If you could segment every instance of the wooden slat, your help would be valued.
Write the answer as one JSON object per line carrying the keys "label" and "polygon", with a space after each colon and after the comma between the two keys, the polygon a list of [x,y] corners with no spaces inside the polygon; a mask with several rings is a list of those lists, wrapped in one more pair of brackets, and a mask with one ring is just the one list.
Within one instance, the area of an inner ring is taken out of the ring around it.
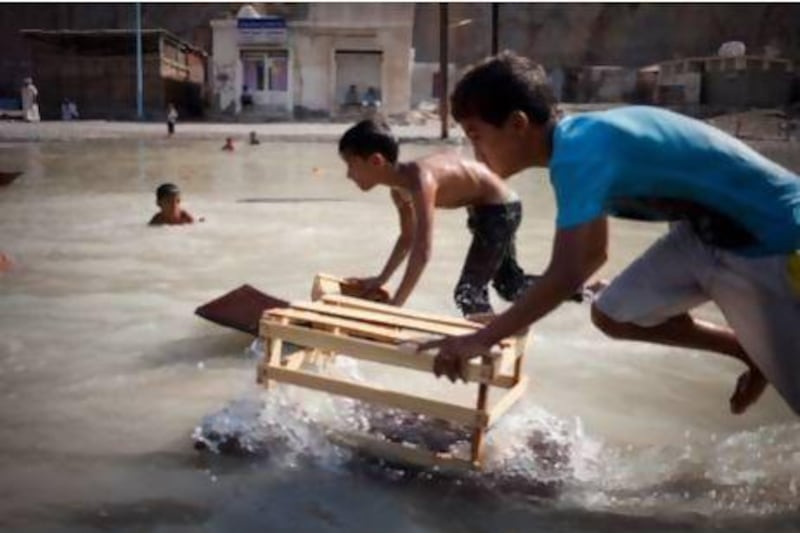
{"label": "wooden slat", "polygon": [[[384,315],[422,321],[427,325],[425,331],[445,335],[457,335],[468,334],[482,328],[484,324],[464,319],[408,310],[403,308],[336,294],[322,296],[322,302],[328,304],[334,304],[342,307],[365,311],[371,311]],[[395,318],[381,317],[384,322],[400,326],[404,325]],[[499,345],[512,345],[514,337],[500,340]]]}
{"label": "wooden slat", "polygon": [[418,413],[475,427],[485,426],[489,417],[470,408],[432,400],[330,377],[326,377],[305,372],[285,369],[278,366],[269,365],[267,369],[268,379],[349,397],[369,402],[412,411]]}
{"label": "wooden slat", "polygon": [[291,308],[321,313],[346,318],[411,329],[419,331],[449,335],[461,335],[471,333],[475,330],[470,328],[437,324],[420,319],[408,318],[372,310],[363,310],[318,302],[314,303],[298,302],[292,302]]}
{"label": "wooden slat", "polygon": [[322,302],[338,304],[350,308],[375,311],[394,316],[427,321],[432,323],[453,326],[473,330],[480,329],[482,324],[465,319],[456,317],[451,317],[411,310],[391,305],[379,303],[363,299],[346,296],[339,294],[327,294],[322,297]]}
{"label": "wooden slat", "polygon": [[399,343],[414,338],[411,334],[398,329],[380,326],[359,321],[346,319],[314,312],[300,310],[292,308],[272,309],[266,312],[271,317],[284,317],[294,321],[309,322],[315,325],[321,325],[340,328],[347,333],[356,333],[377,340],[393,343]]}
{"label": "wooden slat", "polygon": [[[276,337],[295,344],[339,353],[357,358],[416,370],[428,373],[433,373],[433,356],[427,352],[403,352],[396,347],[373,341],[335,335],[324,331],[314,330],[293,325],[278,324],[262,319],[261,326],[261,335],[265,337]],[[476,363],[470,363],[467,372],[467,382],[480,382],[507,387],[508,380],[494,380],[495,369]]]}
{"label": "wooden slat", "polygon": [[340,293],[341,289],[341,284],[345,279],[331,275],[322,273],[318,273],[315,278],[312,286],[311,297],[312,301],[317,301],[326,294],[335,293]]}
{"label": "wooden slat", "polygon": [[361,451],[379,458],[383,458],[425,468],[436,468],[447,471],[454,471],[477,470],[480,465],[464,459],[448,454],[434,452],[421,448],[416,448],[374,437],[354,433],[330,432],[329,439],[334,443]]}
{"label": "wooden slat", "polygon": [[489,413],[489,421],[488,426],[491,426],[498,421],[501,416],[512,406],[518,401],[525,392],[529,382],[529,378],[523,375],[517,384],[505,393],[505,394],[491,409]]}

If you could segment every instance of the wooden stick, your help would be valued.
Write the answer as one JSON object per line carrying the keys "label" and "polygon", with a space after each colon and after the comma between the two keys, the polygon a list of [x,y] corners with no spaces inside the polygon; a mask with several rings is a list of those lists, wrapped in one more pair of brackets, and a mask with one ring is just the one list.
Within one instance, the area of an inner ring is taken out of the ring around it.
{"label": "wooden stick", "polygon": [[324,273],[318,273],[315,277],[312,287],[311,296],[312,301],[316,301],[323,297],[324,295],[334,293],[340,293],[341,289],[341,285],[344,281],[344,279]]}
{"label": "wooden stick", "polygon": [[514,366],[513,375],[516,382],[519,383],[522,378],[522,371],[527,341],[527,334],[525,335],[515,337],[516,342],[514,348]]}
{"label": "wooden stick", "polygon": [[412,447],[374,437],[354,433],[332,432],[329,436],[330,440],[339,445],[350,447],[377,457],[393,460],[426,468],[438,468],[442,470],[462,472],[466,470],[475,470],[477,465],[467,460],[459,458],[450,454],[434,452],[423,448]]}
{"label": "wooden stick", "polygon": [[488,425],[490,427],[499,420],[501,416],[521,398],[527,389],[529,382],[529,378],[526,376],[522,376],[518,383],[504,394],[505,395],[490,409]]}
{"label": "wooden stick", "polygon": [[350,308],[375,311],[394,316],[407,318],[424,320],[433,323],[466,328],[472,330],[480,329],[483,325],[479,323],[456,317],[451,317],[411,310],[390,305],[374,302],[367,300],[346,296],[339,294],[327,294],[322,297],[322,301],[326,303],[335,304]]}
{"label": "wooden stick", "polygon": [[488,421],[487,413],[482,413],[470,408],[382,389],[345,380],[312,374],[307,372],[286,369],[270,365],[269,372],[270,379],[299,386],[331,393],[411,411],[476,427],[484,427]]}
{"label": "wooden stick", "polygon": [[[394,306],[336,294],[323,295],[322,302],[331,306],[335,305],[356,310],[371,311],[379,314],[374,318],[389,324],[394,324],[398,326],[404,326],[393,317],[405,318],[415,320],[422,320],[428,326],[423,331],[445,335],[457,335],[468,334],[483,327],[483,324],[456,317],[450,317],[408,310]],[[511,337],[502,340],[497,344],[504,345],[511,345],[513,341]],[[446,327],[450,325],[453,329]]]}
{"label": "wooden stick", "polygon": [[390,314],[331,305],[327,305],[323,302],[308,303],[302,302],[294,302],[290,305],[293,308],[341,317],[348,318],[385,325],[447,335],[461,335],[471,333],[475,330],[470,328],[437,324],[420,319],[408,318]]}
{"label": "wooden stick", "polygon": [[[486,429],[486,426],[476,426],[473,431],[471,458],[473,463],[480,464],[483,450],[483,446]],[[482,383],[478,386],[478,395],[476,409],[478,413],[487,416],[487,424],[488,422],[488,416],[486,412],[486,405],[488,401],[488,386]],[[489,358],[484,356],[482,359],[484,363],[487,363]]]}
{"label": "wooden stick", "polygon": [[395,343],[408,340],[413,337],[410,333],[394,328],[384,327],[355,320],[351,320],[328,315],[291,308],[285,309],[273,309],[268,312],[271,317],[283,317],[288,318],[290,323],[307,322],[317,325],[321,325],[333,327],[338,327],[347,334],[358,334],[376,340]]}

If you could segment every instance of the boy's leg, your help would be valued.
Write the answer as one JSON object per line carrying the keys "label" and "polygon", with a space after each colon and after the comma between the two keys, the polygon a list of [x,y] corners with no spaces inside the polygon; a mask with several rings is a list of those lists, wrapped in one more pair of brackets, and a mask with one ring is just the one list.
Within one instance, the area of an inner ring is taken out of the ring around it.
{"label": "boy's leg", "polygon": [[492,312],[487,286],[494,275],[504,256],[504,243],[497,236],[493,230],[497,225],[496,221],[498,213],[502,213],[501,206],[478,206],[470,209],[470,215],[468,221],[468,226],[473,235],[473,239],[464,262],[460,278],[456,286],[454,293],[456,304],[464,315]]}
{"label": "boy's leg", "polygon": [[721,266],[714,277],[709,280],[708,291],[713,301],[719,306],[727,321],[735,332],[737,338],[754,363],[796,413],[800,415],[800,292],[795,289],[790,278],[789,266],[790,256],[774,256],[759,258],[748,258],[722,251],[718,259]]}
{"label": "boy's leg", "polygon": [[[521,204],[517,201],[505,204],[506,210],[506,216],[497,223],[501,226],[496,233],[496,237],[504,242],[504,252],[502,260],[492,279],[492,285],[499,295],[508,302],[513,302],[542,276],[526,274],[517,261],[515,240],[517,231],[521,222],[522,214]],[[583,292],[579,291],[569,299],[579,302],[583,301]]]}
{"label": "boy's leg", "polygon": [[703,350],[730,356],[740,360],[748,366],[748,371],[742,376],[731,400],[731,410],[739,413],[760,396],[765,384],[763,377],[739,342],[738,338],[729,328],[718,326],[692,318],[687,311],[711,299],[707,285],[714,275],[716,266],[715,251],[699,242],[687,225],[679,223],[622,273],[602,292],[592,308],[592,320],[599,328],[611,337]]}
{"label": "boy's leg", "polygon": [[526,275],[516,260],[515,236],[521,221],[522,212],[520,202],[512,202],[504,205],[505,211],[504,216],[498,218],[495,223],[497,227],[495,231],[495,235],[503,252],[502,260],[492,278],[492,285],[500,296],[507,301],[513,301],[528,288],[533,285],[540,276]]}

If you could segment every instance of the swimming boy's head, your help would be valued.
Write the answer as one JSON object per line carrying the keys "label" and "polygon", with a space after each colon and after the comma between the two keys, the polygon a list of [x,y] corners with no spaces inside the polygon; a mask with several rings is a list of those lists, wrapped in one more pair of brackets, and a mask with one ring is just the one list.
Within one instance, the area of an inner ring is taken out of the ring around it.
{"label": "swimming boy's head", "polygon": [[171,212],[178,209],[181,201],[179,188],[174,183],[164,183],[157,188],[156,193],[157,200],[156,204],[161,208],[162,212]]}
{"label": "swimming boy's head", "polygon": [[545,163],[540,152],[544,142],[549,148],[550,129],[555,121],[557,101],[547,79],[545,71],[540,65],[527,58],[506,51],[469,68],[456,86],[451,96],[451,107],[454,118],[460,123],[466,134],[493,170],[502,176],[506,177],[528,166]]}
{"label": "swimming boy's head", "polygon": [[344,133],[339,142],[339,153],[346,163],[348,170],[347,176],[351,179],[363,190],[369,190],[377,184],[381,173],[392,169],[397,162],[399,149],[397,140],[386,123],[380,120],[372,118],[360,121]]}

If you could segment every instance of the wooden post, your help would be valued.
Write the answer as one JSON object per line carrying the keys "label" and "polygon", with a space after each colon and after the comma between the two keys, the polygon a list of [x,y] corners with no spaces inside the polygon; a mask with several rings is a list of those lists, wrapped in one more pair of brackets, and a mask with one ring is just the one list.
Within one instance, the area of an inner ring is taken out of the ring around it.
{"label": "wooden post", "polygon": [[[280,338],[275,336],[265,338],[265,359],[266,365],[263,370],[265,374],[262,378],[263,385],[267,390],[270,386],[268,366],[278,366],[280,365],[283,342]],[[289,322],[285,319],[281,319],[280,324],[286,324]]]}
{"label": "wooden post", "polygon": [[449,112],[448,95],[449,91],[448,74],[448,32],[449,16],[447,3],[439,3],[440,23],[440,85],[439,104],[441,124],[441,139],[447,139],[449,135]]}
{"label": "wooden post", "polygon": [[[480,462],[482,457],[485,435],[487,427],[485,424],[473,430],[471,457],[472,462],[477,466]],[[478,388],[478,395],[476,408],[479,413],[486,414],[486,407],[488,400],[488,385],[481,383]],[[493,363],[489,357],[483,356],[482,362],[485,366]],[[488,420],[488,416],[484,419]]]}
{"label": "wooden post", "polygon": [[491,3],[491,54],[495,56],[498,52],[499,44],[499,34],[498,30],[499,22],[499,3]]}
{"label": "wooden post", "polygon": [[515,383],[519,383],[522,375],[522,368],[524,359],[527,337],[527,332],[526,334],[515,337],[515,343],[513,348],[515,361],[514,364],[514,370],[513,374]]}

